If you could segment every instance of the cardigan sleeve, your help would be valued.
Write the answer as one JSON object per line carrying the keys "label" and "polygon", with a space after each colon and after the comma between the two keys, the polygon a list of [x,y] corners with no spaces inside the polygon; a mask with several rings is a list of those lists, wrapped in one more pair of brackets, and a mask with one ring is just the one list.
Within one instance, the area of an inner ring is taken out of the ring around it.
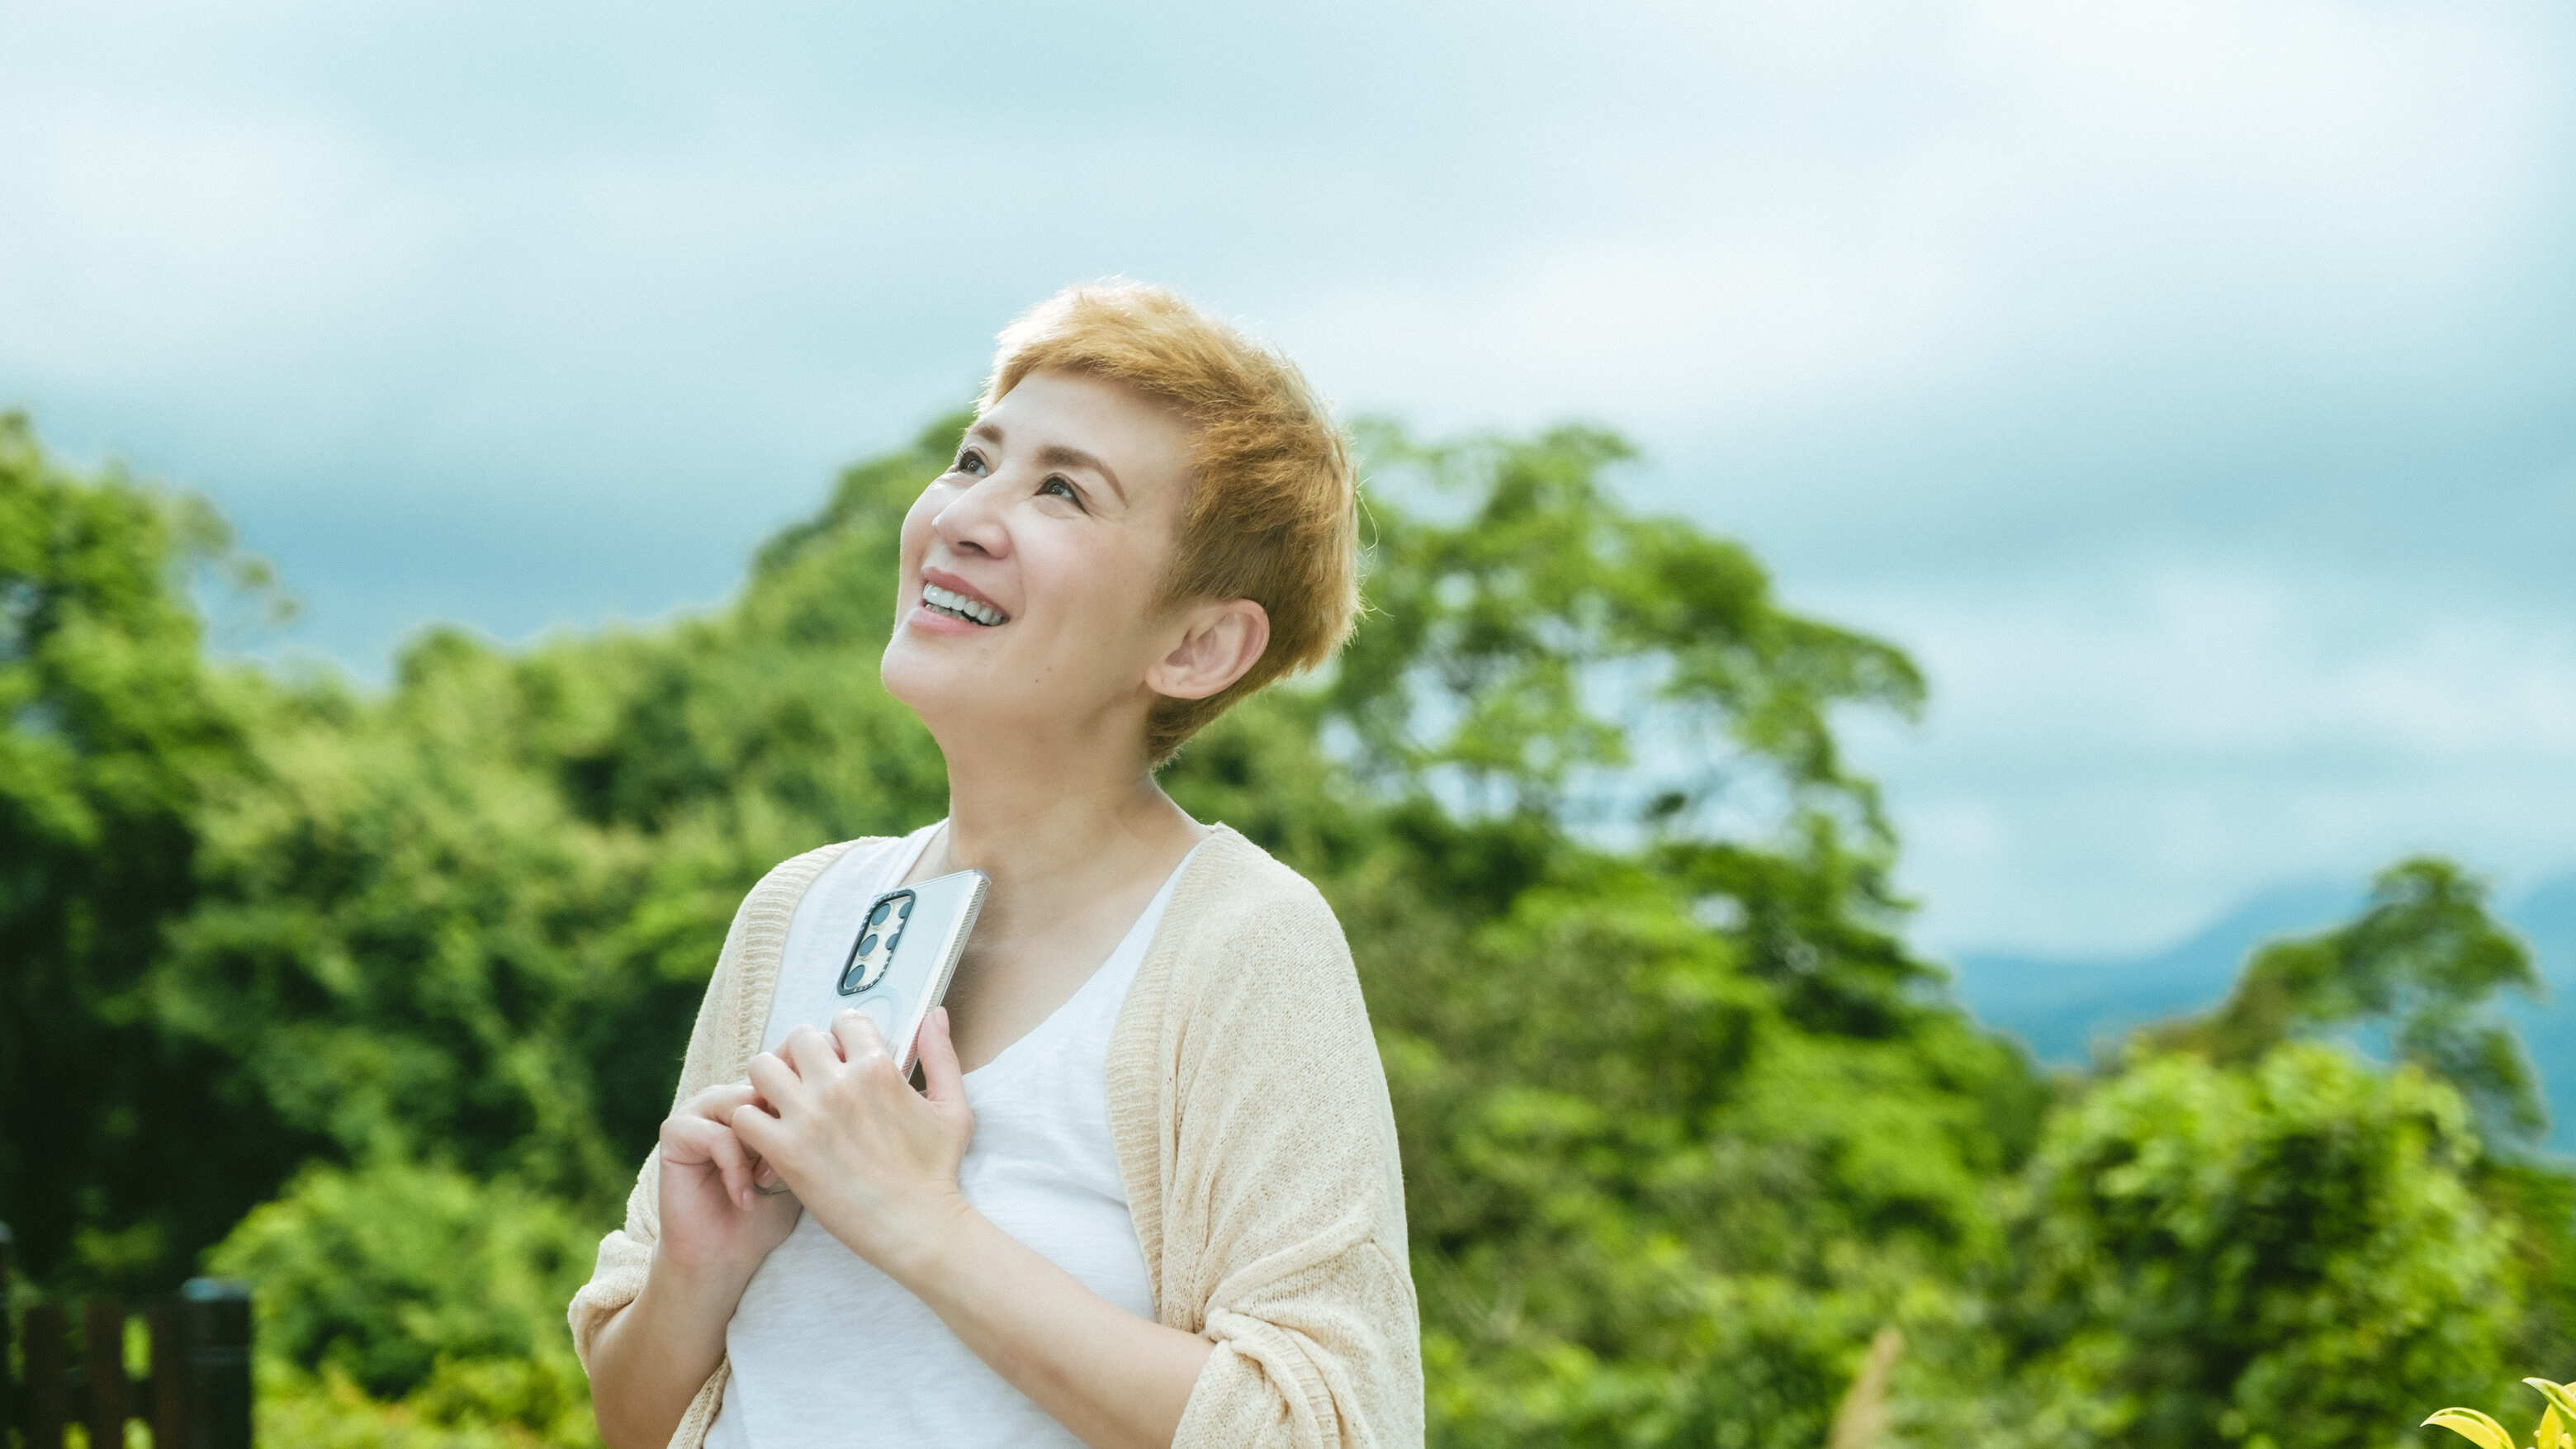
{"label": "cardigan sleeve", "polygon": [[1407,1263],[1401,1167],[1388,1093],[1347,942],[1321,896],[1300,879],[1297,893],[1268,901],[1228,931],[1217,969],[1197,971],[1177,1067],[1179,1108],[1171,1187],[1182,1210],[1166,1215],[1166,1227],[1204,1216],[1201,1240],[1171,1262],[1195,1262],[1186,1282],[1165,1281],[1164,1294],[1184,1293],[1182,1319],[1216,1343],[1193,1389],[1174,1439],[1176,1449],[1234,1445],[1353,1449],[1421,1445],[1425,1428],[1418,1306]]}
{"label": "cardigan sleeve", "polygon": [[[819,871],[861,841],[850,841],[807,852],[770,869],[737,906],[694,1021],[673,1098],[674,1108],[706,1087],[738,1076],[745,1056],[741,1039],[754,1029],[748,1018],[753,1011],[767,1009],[767,991],[755,993],[746,977],[774,981],[776,959],[796,903]],[[587,1374],[596,1337],[608,1321],[641,1294],[658,1237],[659,1146],[648,1151],[628,1198],[622,1225],[602,1238],[592,1277],[570,1300],[568,1314],[575,1351]],[[729,1364],[721,1361],[689,1406],[672,1440],[674,1446],[699,1445],[713,1419],[729,1375]],[[747,970],[747,957],[763,955],[766,970]]]}

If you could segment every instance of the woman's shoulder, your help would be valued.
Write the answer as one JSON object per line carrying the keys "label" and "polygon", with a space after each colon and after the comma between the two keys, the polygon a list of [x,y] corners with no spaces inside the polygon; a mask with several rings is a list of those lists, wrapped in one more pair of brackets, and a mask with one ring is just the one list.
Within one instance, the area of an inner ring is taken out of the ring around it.
{"label": "woman's shoulder", "polygon": [[772,865],[746,894],[742,908],[749,910],[758,905],[784,902],[790,907],[819,876],[851,851],[880,848],[899,837],[865,836],[814,847]]}
{"label": "woman's shoulder", "polygon": [[1166,910],[1167,931],[1154,945],[1169,993],[1166,1005],[1185,1018],[1263,1010],[1287,999],[1358,998],[1359,990],[1352,954],[1338,919],[1319,889],[1302,874],[1232,828],[1220,824],[1198,850]]}
{"label": "woman's shoulder", "polygon": [[1153,983],[1133,1005],[1156,1025],[1137,1034],[1139,1048],[1149,1038],[1159,1045],[1161,1070],[1183,1084],[1275,1082],[1325,1072],[1348,1078],[1353,1091],[1382,1078],[1354,957],[1336,914],[1313,881],[1238,832],[1220,825],[1202,845],[1167,908],[1166,922],[1180,927],[1157,939],[1138,984]]}
{"label": "woman's shoulder", "polygon": [[1340,940],[1340,924],[1322,893],[1307,877],[1231,827],[1218,822],[1200,846],[1188,872],[1176,887],[1173,910],[1191,920],[1199,931],[1231,935],[1324,932]]}

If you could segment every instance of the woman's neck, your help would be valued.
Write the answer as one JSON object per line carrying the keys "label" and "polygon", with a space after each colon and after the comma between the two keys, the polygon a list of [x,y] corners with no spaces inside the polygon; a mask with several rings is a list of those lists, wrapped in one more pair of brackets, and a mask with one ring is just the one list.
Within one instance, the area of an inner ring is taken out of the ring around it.
{"label": "woman's neck", "polygon": [[1006,940],[1031,924],[1065,916],[1097,896],[1120,894],[1143,876],[1159,879],[1206,831],[1165,795],[1141,759],[1115,764],[1028,751],[1015,757],[986,755],[963,759],[950,755],[950,809],[943,839],[931,848],[945,870],[977,868],[994,882],[983,933]]}

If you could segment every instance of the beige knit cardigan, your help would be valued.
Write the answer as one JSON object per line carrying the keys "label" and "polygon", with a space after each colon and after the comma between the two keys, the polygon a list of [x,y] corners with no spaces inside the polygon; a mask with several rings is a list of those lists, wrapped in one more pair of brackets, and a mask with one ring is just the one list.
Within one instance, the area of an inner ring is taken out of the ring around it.
{"label": "beige knit cardigan", "polygon": [[[1161,1323],[1215,1341],[1174,1435],[1174,1446],[1419,1446],[1425,1433],[1417,1303],[1408,1269],[1400,1163],[1389,1099],[1347,943],[1328,905],[1304,878],[1221,824],[1186,863],[1111,1031],[1106,1068],[1109,1126]],[[737,909],[691,1034],[674,1102],[743,1076],[764,1032],[789,924],[802,893],[844,851],[885,843],[874,838],[821,847],[773,868]],[[602,1240],[594,1274],[569,1305],[573,1340],[585,1366],[601,1325],[641,1292],[658,1230],[658,1153],[646,1157],[620,1228]],[[699,1449],[720,1403],[730,1368],[721,1361],[682,1417],[672,1449]]]}

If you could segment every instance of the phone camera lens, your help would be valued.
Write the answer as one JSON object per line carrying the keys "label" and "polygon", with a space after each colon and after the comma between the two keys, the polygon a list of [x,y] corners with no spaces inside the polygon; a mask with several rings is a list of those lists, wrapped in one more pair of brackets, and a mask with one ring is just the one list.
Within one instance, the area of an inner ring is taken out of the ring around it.
{"label": "phone camera lens", "polygon": [[868,918],[868,926],[873,927],[881,925],[887,918],[891,906],[888,902],[880,901],[875,906]]}
{"label": "phone camera lens", "polygon": [[878,938],[875,934],[869,934],[863,938],[859,945],[859,951],[863,956],[875,949]]}

